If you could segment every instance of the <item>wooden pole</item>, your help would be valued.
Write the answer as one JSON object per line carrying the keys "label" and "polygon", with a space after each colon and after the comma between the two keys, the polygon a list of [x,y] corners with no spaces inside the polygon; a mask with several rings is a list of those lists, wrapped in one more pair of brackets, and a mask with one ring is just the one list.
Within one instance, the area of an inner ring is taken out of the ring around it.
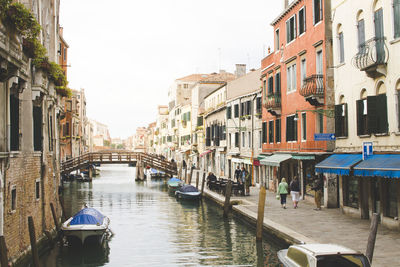
{"label": "wooden pole", "polygon": [[34,222],[32,216],[29,216],[28,218],[28,222],[30,239],[32,254],[32,262],[34,267],[40,267],[39,262],[39,258],[37,246],[36,241],[36,237],[35,233]]}
{"label": "wooden pole", "polygon": [[7,249],[5,240],[4,236],[0,236],[0,260],[1,266],[6,267],[8,266],[8,260]]}
{"label": "wooden pole", "polygon": [[188,183],[188,181],[187,177],[188,179],[187,174],[187,166],[185,169],[184,180],[185,178],[185,183]]}
{"label": "wooden pole", "polygon": [[233,181],[229,180],[226,186],[225,195],[224,211],[223,216],[224,214],[224,217],[228,216],[230,208],[230,200],[232,189],[232,182]]}
{"label": "wooden pole", "polygon": [[264,186],[261,186],[259,194],[258,210],[258,214],[256,228],[256,240],[261,242],[262,238],[263,227],[264,211],[266,195],[266,190]]}
{"label": "wooden pole", "polygon": [[61,195],[59,198],[60,205],[61,207],[63,220],[65,221],[67,220],[67,216],[65,212],[64,204],[61,198]]}
{"label": "wooden pole", "polygon": [[53,203],[50,203],[51,210],[53,218],[57,233],[58,233],[60,229],[59,230],[59,226],[57,218],[54,207]]}
{"label": "wooden pole", "polygon": [[189,185],[191,185],[193,172],[193,168],[191,168],[190,174],[188,182]]}
{"label": "wooden pole", "polygon": [[204,172],[203,171],[202,183],[201,190],[201,194],[204,195],[204,189],[205,181],[205,177],[206,173]]}
{"label": "wooden pole", "polygon": [[377,231],[378,227],[379,216],[377,213],[373,213],[373,216],[371,222],[370,229],[370,233],[368,239],[367,247],[366,252],[366,256],[369,260],[371,264],[372,262],[373,256],[376,238]]}
{"label": "wooden pole", "polygon": [[200,172],[201,171],[197,171],[196,182],[196,188],[198,189],[199,184]]}

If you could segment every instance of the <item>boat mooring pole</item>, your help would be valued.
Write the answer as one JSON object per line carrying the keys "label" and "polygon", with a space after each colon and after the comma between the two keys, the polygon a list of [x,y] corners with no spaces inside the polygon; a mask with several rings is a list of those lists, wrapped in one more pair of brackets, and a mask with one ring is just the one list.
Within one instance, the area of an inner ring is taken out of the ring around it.
{"label": "boat mooring pole", "polygon": [[198,189],[199,184],[200,172],[201,171],[197,171],[196,182],[196,188]]}
{"label": "boat mooring pole", "polygon": [[33,266],[36,267],[40,267],[39,262],[38,250],[37,248],[35,231],[34,222],[32,216],[29,216],[28,218],[28,222],[30,239],[32,254]]}
{"label": "boat mooring pole", "polygon": [[204,172],[203,171],[202,183],[201,190],[201,194],[204,195],[204,189],[205,181],[205,177],[206,173]]}
{"label": "boat mooring pole", "polygon": [[190,174],[188,182],[189,185],[191,185],[192,178],[193,172],[193,168],[191,168]]}
{"label": "boat mooring pole", "polygon": [[224,214],[223,212],[224,217],[227,217],[229,213],[230,207],[230,200],[232,189],[232,182],[233,181],[229,180],[226,186],[225,193]]}
{"label": "boat mooring pole", "polygon": [[65,212],[64,204],[61,198],[61,196],[59,196],[59,200],[62,211],[62,216],[65,222],[66,219],[67,221],[67,216]]}
{"label": "boat mooring pole", "polygon": [[5,240],[4,236],[0,236],[0,258],[1,266],[8,266],[8,260],[7,249]]}
{"label": "boat mooring pole", "polygon": [[57,218],[54,207],[53,203],[50,203],[50,206],[52,214],[56,229],[58,235],[60,229],[59,226]]}
{"label": "boat mooring pole", "polygon": [[256,228],[256,240],[261,242],[262,238],[263,227],[264,211],[266,195],[266,190],[264,186],[261,186],[259,194],[258,211],[257,223]]}
{"label": "boat mooring pole", "polygon": [[373,216],[371,222],[370,229],[370,233],[368,239],[367,247],[366,252],[366,256],[369,260],[371,264],[372,262],[373,256],[376,238],[377,231],[378,227],[379,216],[377,213],[373,213]]}

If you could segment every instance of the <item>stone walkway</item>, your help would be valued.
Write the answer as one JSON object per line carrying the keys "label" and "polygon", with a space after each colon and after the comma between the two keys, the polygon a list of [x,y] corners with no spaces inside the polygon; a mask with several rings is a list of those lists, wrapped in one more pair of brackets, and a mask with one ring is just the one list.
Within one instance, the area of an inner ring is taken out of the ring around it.
{"label": "stone walkway", "polygon": [[[343,214],[337,209],[326,209],[324,208],[320,211],[312,210],[316,207],[311,203],[307,201],[300,201],[298,209],[294,209],[290,198],[288,196],[288,202],[287,209],[281,208],[280,201],[276,199],[274,193],[267,191],[267,195],[265,207],[264,227],[284,238],[288,237],[286,240],[292,243],[300,242],[309,243],[333,243],[343,245],[358,251],[365,253],[370,225],[370,221],[353,218]],[[400,233],[379,226],[377,235],[373,260],[373,266],[400,266]],[[252,219],[257,219],[258,199],[259,189],[252,186],[250,196],[241,197],[233,196],[231,200],[239,200],[241,204],[233,206],[233,210]],[[205,189],[206,195],[221,203],[224,201],[224,196],[209,190]]]}

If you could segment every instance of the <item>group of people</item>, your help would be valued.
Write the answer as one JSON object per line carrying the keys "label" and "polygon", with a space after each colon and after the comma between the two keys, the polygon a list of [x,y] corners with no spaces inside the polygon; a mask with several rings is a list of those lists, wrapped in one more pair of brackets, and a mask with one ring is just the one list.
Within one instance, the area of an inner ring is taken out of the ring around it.
{"label": "group of people", "polygon": [[[290,183],[290,185],[287,183],[285,178],[282,178],[281,181],[278,186],[277,193],[277,198],[281,200],[280,201],[282,208],[286,209],[286,199],[290,188],[290,192],[292,199],[293,203],[293,207],[294,209],[298,208],[298,204],[300,199],[301,194],[299,181],[296,175],[293,179]],[[321,202],[323,186],[323,182],[321,178],[316,178],[314,182],[314,186],[310,189],[314,191],[315,191],[314,200],[315,200],[316,208],[313,210],[321,210]]]}
{"label": "group of people", "polygon": [[237,168],[235,171],[235,176],[236,180],[239,184],[240,185],[244,186],[245,189],[246,190],[242,192],[242,195],[250,196],[251,176],[250,174],[244,166],[241,170],[239,166],[237,166]]}

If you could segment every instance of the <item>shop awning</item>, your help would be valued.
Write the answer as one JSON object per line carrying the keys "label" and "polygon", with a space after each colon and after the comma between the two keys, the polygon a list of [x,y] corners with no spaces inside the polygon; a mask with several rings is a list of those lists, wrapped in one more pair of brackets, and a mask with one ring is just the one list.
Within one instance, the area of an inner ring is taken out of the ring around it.
{"label": "shop awning", "polygon": [[362,155],[360,154],[333,154],[315,166],[315,171],[318,173],[329,173],[341,175],[349,175],[351,167],[358,163],[362,160]]}
{"label": "shop awning", "polygon": [[260,164],[262,165],[273,166],[279,166],[281,162],[285,161],[292,158],[292,155],[290,154],[273,154],[273,155],[266,157],[260,160]]}
{"label": "shop awning", "polygon": [[272,154],[267,155],[265,154],[259,154],[257,157],[258,160],[260,160],[268,157],[272,155]]}
{"label": "shop awning", "polygon": [[361,176],[378,176],[390,178],[400,178],[400,155],[396,154],[384,154],[380,155],[372,155],[354,167],[354,175]]}
{"label": "shop awning", "polygon": [[313,155],[293,155],[292,158],[296,160],[314,160],[315,158],[315,156]]}
{"label": "shop awning", "polygon": [[214,150],[208,150],[200,154],[200,157],[202,157],[207,154],[213,151]]}

